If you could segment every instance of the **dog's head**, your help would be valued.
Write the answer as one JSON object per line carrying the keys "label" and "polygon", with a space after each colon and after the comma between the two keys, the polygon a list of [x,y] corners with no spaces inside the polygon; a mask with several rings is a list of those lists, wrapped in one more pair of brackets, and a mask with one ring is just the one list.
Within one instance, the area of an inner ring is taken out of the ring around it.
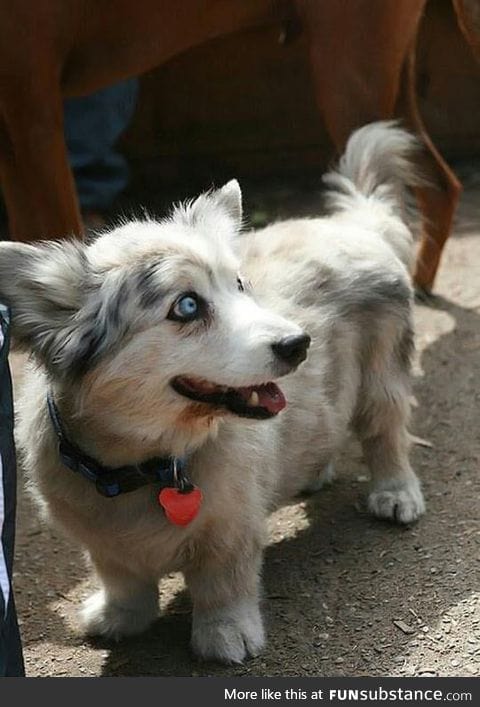
{"label": "dog's head", "polygon": [[282,392],[273,381],[296,368],[305,357],[310,339],[297,325],[259,306],[242,275],[235,252],[235,240],[241,225],[241,191],[234,180],[219,190],[205,194],[190,204],[177,207],[166,221],[131,222],[100,236],[90,245],[72,241],[34,245],[6,243],[0,244],[0,299],[11,307],[14,339],[24,348],[30,349],[47,370],[55,383],[81,392],[83,403],[104,414],[119,431],[136,429],[147,438],[170,426],[189,428],[207,424],[227,414],[264,420],[277,414],[286,405]]}

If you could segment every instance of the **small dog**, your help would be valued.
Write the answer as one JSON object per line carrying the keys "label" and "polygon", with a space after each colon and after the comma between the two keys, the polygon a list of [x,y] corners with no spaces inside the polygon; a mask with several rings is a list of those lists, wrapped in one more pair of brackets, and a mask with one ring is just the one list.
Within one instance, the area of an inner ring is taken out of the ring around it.
{"label": "small dog", "polygon": [[127,223],[89,243],[0,244],[0,298],[11,307],[16,342],[34,354],[19,412],[18,438],[31,483],[48,519],[56,522],[87,549],[103,588],[86,601],[82,614],[86,632],[115,638],[144,631],[158,615],[158,579],[172,571],[182,571],[193,599],[192,646],[199,657],[237,663],[261,650],[265,640],[259,604],[259,578],[268,512],[304,489],[316,489],[350,428],[358,435],[373,481],[367,505],[376,516],[409,524],[424,512],[423,492],[408,460],[409,368],[412,349],[410,260],[412,252],[411,233],[402,219],[402,184],[414,182],[409,157],[416,141],[393,123],[373,123],[352,134],[337,170],[326,175],[331,216],[278,223],[257,232],[241,233],[241,192],[236,180],[173,210],[170,218]]}

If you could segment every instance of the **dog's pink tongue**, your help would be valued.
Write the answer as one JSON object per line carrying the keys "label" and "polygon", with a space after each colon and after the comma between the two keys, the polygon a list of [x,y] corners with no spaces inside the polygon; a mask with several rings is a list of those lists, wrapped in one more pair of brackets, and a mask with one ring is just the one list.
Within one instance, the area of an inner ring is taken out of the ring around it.
{"label": "dog's pink tongue", "polygon": [[[280,388],[274,383],[271,382],[264,385],[250,387],[241,389],[242,397],[244,397],[251,406],[256,406],[264,408],[273,414],[276,414],[286,407],[287,402]],[[258,402],[253,394],[253,400],[252,401],[252,393],[258,397]]]}

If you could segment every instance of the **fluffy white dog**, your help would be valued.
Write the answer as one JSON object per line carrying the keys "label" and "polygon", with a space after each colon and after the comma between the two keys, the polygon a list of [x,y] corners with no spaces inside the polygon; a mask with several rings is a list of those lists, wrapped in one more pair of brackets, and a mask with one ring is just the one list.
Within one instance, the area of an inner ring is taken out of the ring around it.
{"label": "fluffy white dog", "polygon": [[45,514],[87,549],[102,586],[86,603],[82,615],[87,632],[115,638],[143,631],[158,615],[158,580],[170,571],[182,570],[193,599],[192,646],[198,656],[236,663],[261,651],[265,640],[259,605],[259,575],[268,512],[303,489],[315,487],[350,429],[358,435],[373,480],[368,505],[375,515],[407,524],[425,511],[420,485],[408,461],[409,365],[412,348],[410,263],[411,235],[401,216],[402,184],[413,182],[409,154],[414,148],[414,139],[393,124],[376,123],[354,132],[336,171],[327,175],[332,216],[286,221],[254,233],[241,233],[241,192],[236,180],[172,211],[170,218],[127,223],[87,245],[77,242],[0,245],[0,298],[11,307],[15,340],[34,355],[20,407],[18,438],[30,479]]}

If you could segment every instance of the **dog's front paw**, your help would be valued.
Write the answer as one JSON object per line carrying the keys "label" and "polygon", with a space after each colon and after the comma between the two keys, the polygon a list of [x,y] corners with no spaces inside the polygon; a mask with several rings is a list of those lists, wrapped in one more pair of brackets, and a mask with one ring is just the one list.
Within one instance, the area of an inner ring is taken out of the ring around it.
{"label": "dog's front paw", "polygon": [[145,631],[158,615],[158,607],[156,602],[149,597],[139,597],[137,601],[122,605],[109,599],[104,590],[100,590],[88,598],[84,603],[80,616],[85,633],[90,636],[100,636],[116,641],[125,636],[134,635]]}
{"label": "dog's front paw", "polygon": [[368,500],[368,508],[374,515],[380,518],[392,520],[399,523],[406,524],[413,522],[419,518],[425,511],[425,504],[419,481],[415,475],[405,480],[385,482],[370,493]]}
{"label": "dog's front paw", "polygon": [[194,611],[192,631],[192,647],[196,655],[203,659],[210,659],[228,663],[241,663],[246,657],[255,656],[262,650],[265,644],[265,636],[261,614],[257,602],[246,600],[221,609],[206,611]]}

